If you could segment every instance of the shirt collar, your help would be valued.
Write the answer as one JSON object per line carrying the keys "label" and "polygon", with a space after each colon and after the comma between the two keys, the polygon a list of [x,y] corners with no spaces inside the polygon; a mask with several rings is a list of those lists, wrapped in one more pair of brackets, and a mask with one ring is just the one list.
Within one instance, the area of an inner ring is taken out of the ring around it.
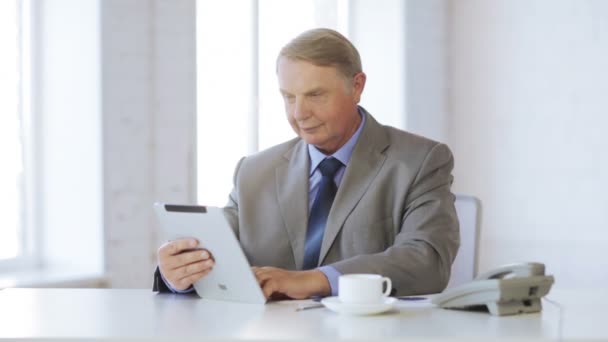
{"label": "shirt collar", "polygon": [[[352,155],[355,146],[361,133],[366,121],[366,115],[362,113],[359,107],[358,112],[361,118],[361,121],[356,131],[350,139],[339,149],[335,152],[332,156],[340,161],[344,166],[348,165]],[[307,146],[311,162],[310,165],[310,171],[309,175],[312,175],[318,166],[325,158],[330,157],[317,149],[314,145],[308,144]]]}

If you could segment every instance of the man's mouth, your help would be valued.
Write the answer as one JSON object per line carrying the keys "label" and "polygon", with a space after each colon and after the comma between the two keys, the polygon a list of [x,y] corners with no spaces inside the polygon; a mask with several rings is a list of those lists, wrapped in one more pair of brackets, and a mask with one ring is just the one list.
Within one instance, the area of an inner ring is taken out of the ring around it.
{"label": "man's mouth", "polygon": [[314,131],[322,125],[317,125],[319,126],[305,127],[300,127],[301,130],[307,133],[313,132]]}

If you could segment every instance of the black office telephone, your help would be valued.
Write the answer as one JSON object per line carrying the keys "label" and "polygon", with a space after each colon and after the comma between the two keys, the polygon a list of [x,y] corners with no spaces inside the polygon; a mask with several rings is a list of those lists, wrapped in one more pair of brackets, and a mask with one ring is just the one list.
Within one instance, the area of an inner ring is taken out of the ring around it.
{"label": "black office telephone", "polygon": [[477,309],[485,307],[493,315],[497,316],[536,312],[542,310],[541,298],[548,293],[554,281],[554,277],[550,275],[545,275],[545,267],[543,263],[529,262],[530,263],[509,264],[479,275],[471,282],[445,291],[432,297],[431,302],[443,308],[456,309]]}

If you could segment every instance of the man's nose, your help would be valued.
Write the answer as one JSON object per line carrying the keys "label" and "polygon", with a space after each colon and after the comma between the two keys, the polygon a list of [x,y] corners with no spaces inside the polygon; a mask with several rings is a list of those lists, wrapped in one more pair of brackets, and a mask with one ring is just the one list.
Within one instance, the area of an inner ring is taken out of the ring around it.
{"label": "man's nose", "polygon": [[306,106],[304,102],[301,98],[296,98],[295,102],[294,107],[293,115],[296,120],[303,120],[307,118],[309,116],[308,113]]}

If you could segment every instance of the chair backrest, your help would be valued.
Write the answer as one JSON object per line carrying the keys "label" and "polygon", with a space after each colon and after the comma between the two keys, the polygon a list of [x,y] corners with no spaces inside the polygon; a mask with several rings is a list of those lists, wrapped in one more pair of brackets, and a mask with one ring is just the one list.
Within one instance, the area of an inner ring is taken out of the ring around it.
{"label": "chair backrest", "polygon": [[457,194],[455,204],[457,214],[460,226],[460,234],[461,242],[460,247],[452,267],[450,280],[448,284],[448,288],[464,284],[473,280],[477,273],[477,263],[478,245],[481,222],[481,201],[475,197],[467,195]]}

